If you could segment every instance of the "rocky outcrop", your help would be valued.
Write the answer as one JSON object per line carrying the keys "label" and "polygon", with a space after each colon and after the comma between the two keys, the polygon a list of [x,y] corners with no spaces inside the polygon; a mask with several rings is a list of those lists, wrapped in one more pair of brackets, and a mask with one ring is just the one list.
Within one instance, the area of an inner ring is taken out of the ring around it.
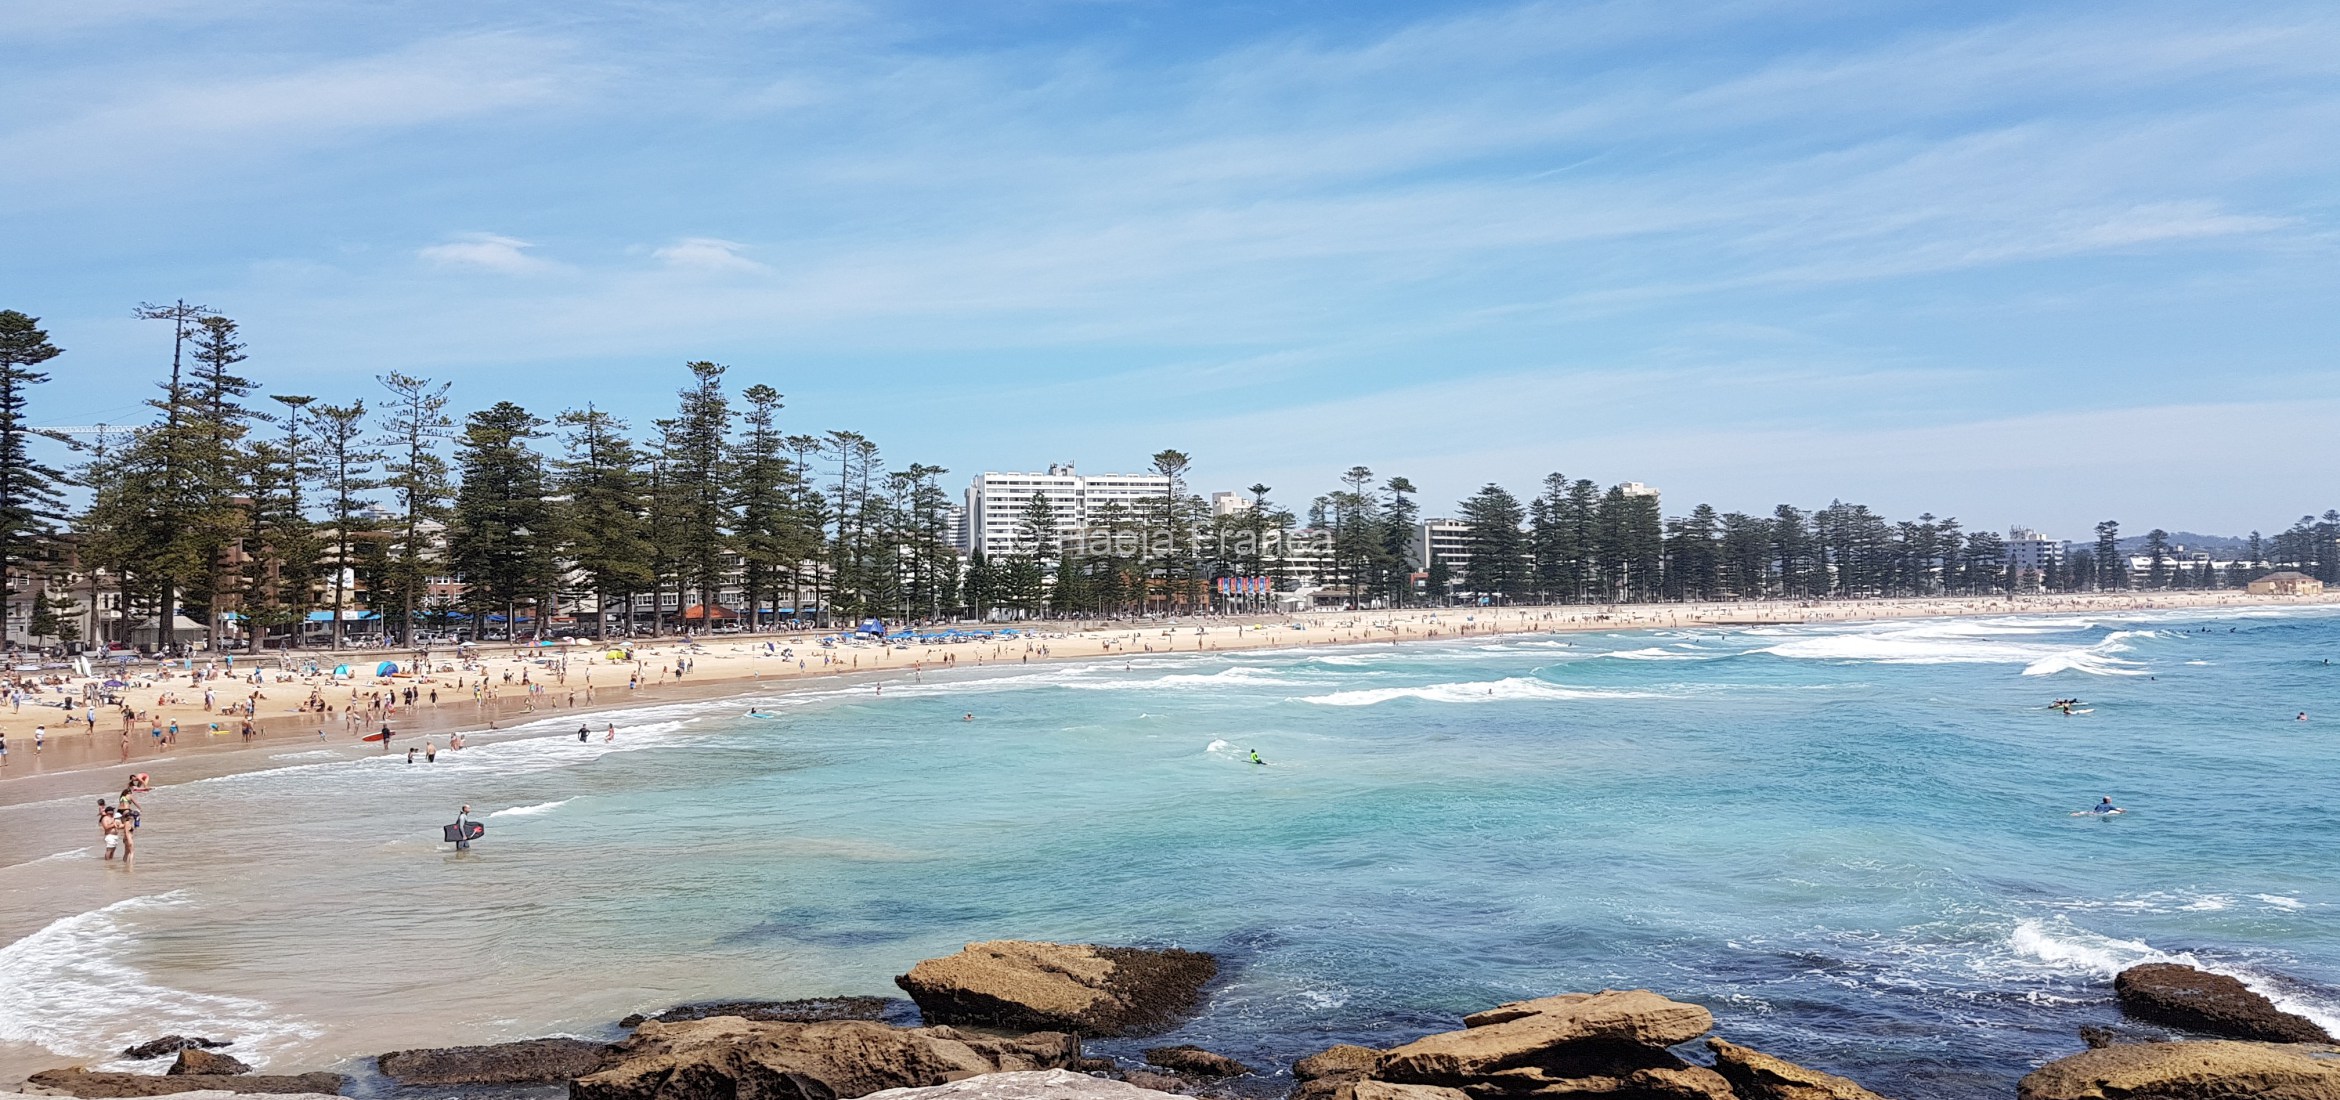
{"label": "rocky outcrop", "polygon": [[1469,1095],[1459,1090],[1440,1086],[1396,1083],[1367,1079],[1356,1082],[1349,1091],[1354,1100],[1470,1100]]}
{"label": "rocky outcrop", "polygon": [[936,1086],[894,1089],[872,1094],[870,1100],[1160,1100],[1173,1094],[1063,1070],[994,1073]]}
{"label": "rocky outcrop", "polygon": [[1160,1030],[1193,1009],[1204,986],[1217,975],[1217,960],[1207,953],[1180,950],[1057,944],[1026,941],[990,941],[970,944],[957,955],[920,962],[895,982],[912,997],[929,1024],[973,1024],[1025,1030],[1055,1030],[1095,1036],[1131,1035]]}
{"label": "rocky outcrop", "polygon": [[252,1067],[235,1058],[195,1047],[188,1047],[181,1050],[173,1065],[166,1070],[167,1075],[175,1076],[196,1075],[237,1075],[250,1073]]}
{"label": "rocky outcrop", "polygon": [[2022,1079],[2017,1091],[2021,1100],[2340,1100],[2340,1052],[2328,1047],[2259,1044],[2233,1041],[2200,1041],[2116,1045],[2087,1051],[2050,1063]]}
{"label": "rocky outcrop", "polygon": [[1181,1094],[1188,1084],[1186,1080],[1175,1075],[1142,1069],[1132,1069],[1121,1074],[1120,1080],[1132,1086],[1154,1092]]}
{"label": "rocky outcrop", "polygon": [[347,1079],[333,1073],[313,1073],[294,1075],[159,1075],[90,1071],[77,1067],[34,1073],[27,1083],[37,1088],[76,1097],[140,1097],[170,1095],[208,1090],[240,1094],[337,1094],[347,1085]]}
{"label": "rocky outcrop", "polygon": [[1728,1081],[1740,1100],[1885,1100],[1880,1096],[1848,1079],[1820,1072],[1717,1038],[1711,1038],[1706,1042],[1716,1059],[1714,1069]]}
{"label": "rocky outcrop", "polygon": [[[1643,1069],[1672,1068],[1682,1064],[1664,1049],[1697,1038],[1713,1027],[1709,1011],[1640,990],[1563,995],[1510,1004],[1474,1017],[1482,1022],[1463,1030],[1432,1035],[1384,1052],[1370,1077],[1394,1082],[1458,1086],[1491,1084],[1506,1091],[1532,1091],[1571,1077],[1626,1076]],[[1603,1067],[1624,1069],[1614,1075],[1596,1072]]]}
{"label": "rocky outcrop", "polygon": [[831,1020],[908,1020],[914,1011],[909,1004],[897,998],[866,996],[835,997],[777,1001],[745,1001],[711,1002],[676,1006],[654,1015],[635,1014],[618,1021],[621,1028],[634,1028],[649,1020],[671,1023],[725,1016],[735,1016],[755,1021],[778,1022],[815,1022]]}
{"label": "rocky outcrop", "polygon": [[1146,1063],[1177,1073],[1201,1077],[1217,1078],[1247,1075],[1254,1072],[1252,1068],[1235,1060],[1192,1045],[1180,1045],[1146,1049],[1141,1053]]}
{"label": "rocky outcrop", "polygon": [[1638,990],[1566,994],[1507,1004],[1465,1017],[1463,1029],[1431,1035],[1380,1053],[1354,1046],[1335,1047],[1295,1063],[1293,1100],[1883,1100],[1857,1084],[1718,1039],[1709,1043],[1718,1060],[1714,1068],[1690,1064],[1670,1049],[1704,1035],[1714,1022],[1707,1009]]}
{"label": "rocky outcrop", "polygon": [[379,1071],[402,1085],[436,1087],[471,1085],[514,1085],[562,1083],[595,1072],[609,1059],[611,1047],[605,1043],[569,1038],[546,1038],[490,1045],[396,1051],[377,1056]]}
{"label": "rocky outcrop", "polygon": [[759,1022],[734,1016],[675,1023],[645,1022],[632,1037],[615,1046],[608,1066],[570,1083],[571,1100],[843,1100],[889,1089],[935,1086],[981,1074],[1062,1068],[1079,1054],[1078,1038],[1061,1032],[1006,1036],[974,1034],[947,1027],[903,1029],[867,1021]]}
{"label": "rocky outcrop", "polygon": [[230,1042],[206,1038],[175,1035],[169,1035],[127,1048],[121,1053],[124,1058],[132,1060],[142,1060],[171,1055],[188,1048],[215,1049],[229,1046]]}
{"label": "rocky outcrop", "polygon": [[2311,1020],[2282,1010],[2234,978],[2178,964],[2156,963],[2131,967],[2116,976],[2115,990],[2124,1013],[2141,1020],[2221,1037],[2265,1042],[2330,1043],[2334,1039]]}
{"label": "rocky outcrop", "polygon": [[1342,1074],[1353,1074],[1360,1077],[1377,1067],[1381,1051],[1352,1044],[1339,1044],[1313,1055],[1301,1059],[1294,1064],[1292,1071],[1296,1079],[1306,1081]]}
{"label": "rocky outcrop", "polygon": [[1354,1100],[1354,1087],[1378,1067],[1381,1052],[1360,1046],[1341,1044],[1301,1059],[1294,1064],[1292,1072],[1297,1082],[1287,1100]]}

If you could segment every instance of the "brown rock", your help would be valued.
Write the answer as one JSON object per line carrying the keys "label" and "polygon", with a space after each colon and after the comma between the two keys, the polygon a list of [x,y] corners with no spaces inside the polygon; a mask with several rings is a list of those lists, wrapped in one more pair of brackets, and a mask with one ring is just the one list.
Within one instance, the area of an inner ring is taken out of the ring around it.
{"label": "brown rock", "polygon": [[198,1047],[183,1047],[174,1063],[166,1071],[166,1075],[174,1076],[197,1075],[233,1075],[250,1073],[252,1067],[230,1056],[214,1053]]}
{"label": "brown rock", "polygon": [[570,1082],[571,1100],[699,1100],[704,1097],[743,1100],[840,1100],[892,1088],[927,1087],[985,1073],[1063,1068],[1079,1055],[1078,1039],[1064,1032],[1005,1036],[979,1035],[946,1027],[902,1029],[867,1021],[757,1022],[735,1017],[717,1017],[701,1021],[644,1023],[632,1037],[615,1046],[607,1067]]}
{"label": "brown rock", "polygon": [[1141,1054],[1147,1063],[1178,1073],[1207,1077],[1227,1077],[1247,1075],[1254,1072],[1252,1068],[1233,1059],[1190,1045],[1181,1045],[1146,1049]]}
{"label": "brown rock", "polygon": [[1295,1078],[1306,1081],[1341,1073],[1353,1073],[1361,1076],[1372,1071],[1377,1067],[1381,1052],[1358,1045],[1340,1044],[1299,1060],[1294,1065],[1292,1071]]}
{"label": "brown rock", "polygon": [[1715,1071],[1727,1080],[1741,1100],[1885,1100],[1878,1095],[1848,1079],[1809,1069],[1718,1038],[1710,1038],[1706,1043],[1716,1056]]}
{"label": "brown rock", "polygon": [[2084,1052],[2052,1062],[2023,1078],[2017,1090],[2020,1100],[2340,1100],[2340,1050],[2322,1046],[2264,1044],[2222,1041],[2122,1044]]}
{"label": "brown rock", "polygon": [[1177,1094],[1187,1086],[1188,1082],[1176,1076],[1139,1069],[1133,1069],[1122,1074],[1121,1081],[1135,1087],[1156,1092]]}
{"label": "brown rock", "polygon": [[491,1045],[397,1051],[377,1056],[379,1071],[402,1085],[436,1087],[467,1085],[508,1085],[560,1083],[595,1072],[610,1058],[610,1044],[570,1038],[546,1038]]}
{"label": "brown rock", "polygon": [[1353,1100],[1355,1085],[1364,1079],[1362,1073],[1351,1071],[1343,1071],[1297,1082],[1287,1095],[1287,1100]]}
{"label": "brown rock", "polygon": [[897,998],[866,996],[842,996],[799,1000],[709,1002],[676,1006],[653,1015],[633,1014],[619,1021],[620,1028],[633,1028],[648,1020],[678,1022],[724,1016],[736,1016],[755,1021],[780,1022],[815,1022],[829,1020],[884,1020],[891,1016],[907,1016],[911,1006]]}
{"label": "brown rock", "polygon": [[229,1046],[229,1042],[206,1038],[172,1035],[159,1038],[125,1049],[122,1053],[125,1059],[142,1060],[173,1054],[188,1047],[214,1049]]}
{"label": "brown rock", "polygon": [[1514,1087],[1532,1088],[1598,1072],[1605,1063],[1635,1059],[1635,1049],[1655,1051],[1699,1037],[1713,1026],[1708,1010],[1642,991],[1617,991],[1520,1003],[1536,1010],[1458,1031],[1432,1035],[1382,1053],[1374,1078],[1411,1083],[1459,1085],[1512,1072]]}
{"label": "brown rock", "polygon": [[1680,1067],[1641,1068],[1623,1079],[1621,1093],[1635,1098],[1646,1096],[1653,1100],[1739,1100],[1732,1084],[1716,1071],[1702,1067],[1685,1065]]}
{"label": "brown rock", "polygon": [[2266,1042],[2329,1043],[2334,1039],[2311,1020],[2282,1010],[2234,978],[2178,964],[2156,963],[2131,967],[2117,975],[2114,987],[2124,1013],[2154,1023],[2223,1037]]}
{"label": "brown rock", "polygon": [[1548,997],[1509,1003],[1463,1017],[1465,1026],[1472,1028],[1488,1026],[1541,1014],[1547,1011],[1559,1011],[1589,999],[1593,994],[1567,993]]}
{"label": "brown rock", "polygon": [[1352,1094],[1355,1100],[1470,1100],[1469,1096],[1458,1089],[1428,1085],[1395,1083],[1370,1079],[1355,1081]]}
{"label": "brown rock", "polygon": [[29,1085],[75,1097],[146,1097],[206,1090],[269,1094],[337,1094],[347,1085],[347,1079],[331,1072],[294,1075],[208,1075],[186,1074],[176,1076],[90,1071],[77,1067],[38,1072],[28,1079]]}
{"label": "brown rock", "polygon": [[922,961],[895,980],[914,1000],[928,1023],[985,1025],[1024,1030],[1061,1030],[1086,1035],[1128,1035],[1161,1029],[1193,1009],[1202,989],[1218,973],[1215,957],[1200,952],[1011,941],[972,943],[955,956]]}

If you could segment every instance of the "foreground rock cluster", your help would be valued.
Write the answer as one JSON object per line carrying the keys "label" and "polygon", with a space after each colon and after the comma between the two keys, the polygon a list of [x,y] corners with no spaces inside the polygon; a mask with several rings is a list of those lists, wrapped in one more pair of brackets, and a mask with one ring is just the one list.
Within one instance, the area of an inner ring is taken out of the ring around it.
{"label": "foreground rock cluster", "polygon": [[1860,1085],[1717,1039],[1708,1042],[1716,1060],[1712,1068],[1693,1064],[1672,1050],[1703,1037],[1714,1025],[1707,1009],[1638,990],[1567,994],[1508,1004],[1466,1017],[1464,1030],[1432,1035],[1383,1052],[1350,1046],[1332,1048],[1296,1064],[1296,1100],[1575,1100],[1882,1100]]}
{"label": "foreground rock cluster", "polygon": [[[1189,1044],[1149,1047],[1139,1068],[1082,1055],[1082,1038],[1138,1035],[1166,1028],[1194,1010],[1219,967],[1207,953],[992,940],[916,966],[896,980],[916,1004],[874,996],[685,1005],[619,1022],[633,1034],[616,1043],[570,1038],[387,1053],[375,1059],[380,1072],[400,1086],[435,1089],[566,1084],[571,1100],[1161,1100],[1168,1096],[1259,1097],[1281,1089],[1280,1075]],[[1294,1063],[1288,1100],[1884,1100],[1858,1083],[1708,1035],[1715,1022],[1706,1009],[1643,990],[1605,990],[1508,1003],[1464,1018],[1464,1028],[1422,1037],[1386,1050],[1339,1045]],[[2018,1100],[2340,1100],[2340,1048],[2312,1021],[2285,1011],[2235,979],[2167,963],[2121,973],[2115,989],[2125,1014],[2154,1030],[2087,1028],[2088,1051],[2048,1063],[2022,1079]],[[132,1060],[176,1056],[165,1073],[112,1073],[73,1067],[36,1073],[27,1086],[50,1096],[223,1098],[256,1093],[311,1098],[342,1093],[352,1083],[338,1074],[255,1075],[218,1040],[172,1035],[123,1051]]]}

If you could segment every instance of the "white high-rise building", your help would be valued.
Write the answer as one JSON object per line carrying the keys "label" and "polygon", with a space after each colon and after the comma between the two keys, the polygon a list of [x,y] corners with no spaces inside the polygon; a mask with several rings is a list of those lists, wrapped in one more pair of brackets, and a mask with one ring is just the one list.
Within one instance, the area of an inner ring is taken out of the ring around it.
{"label": "white high-rise building", "polygon": [[976,476],[966,491],[963,552],[994,556],[1024,551],[1016,536],[1031,498],[1037,493],[1046,498],[1056,516],[1059,537],[1070,537],[1087,528],[1104,505],[1117,502],[1134,514],[1140,514],[1147,501],[1160,499],[1169,491],[1169,478],[1158,474],[1079,474],[1070,462],[1050,465],[1045,473],[985,472]]}
{"label": "white high-rise building", "polygon": [[2006,561],[2015,569],[2039,574],[2061,565],[2065,557],[2066,545],[2063,541],[2044,537],[2032,529],[2012,526],[2009,530],[2005,547]]}

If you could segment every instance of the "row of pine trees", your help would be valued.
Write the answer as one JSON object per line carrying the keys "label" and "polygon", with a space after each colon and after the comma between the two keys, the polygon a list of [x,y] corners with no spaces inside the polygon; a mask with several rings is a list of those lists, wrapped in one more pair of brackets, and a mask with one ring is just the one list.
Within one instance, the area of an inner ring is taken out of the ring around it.
{"label": "row of pine trees", "polygon": [[[2180,562],[2159,529],[2145,537],[2149,567],[2132,577],[2115,522],[2098,525],[2097,542],[2036,576],[2013,573],[2001,537],[1929,515],[1895,523],[1858,504],[1723,514],[1706,505],[1667,519],[1654,492],[1550,474],[1527,501],[1492,483],[1459,503],[1467,570],[1434,555],[1419,577],[1421,506],[1413,483],[1355,466],[1297,514],[1250,485],[1246,507],[1214,513],[1187,486],[1188,455],[1165,449],[1151,461],[1169,488],[1157,499],[1104,507],[1070,540],[1044,496],[1026,502],[1018,551],[995,559],[957,555],[941,466],[890,465],[875,442],[856,432],[789,433],[781,424],[782,394],[760,382],[732,392],[721,364],[689,362],[671,414],[640,425],[593,405],[543,414],[507,400],[457,416],[449,383],[391,371],[374,392],[332,401],[296,394],[267,394],[238,372],[248,350],[235,320],[184,300],[138,309],[171,331],[171,361],[142,426],[73,443],[78,462],[60,470],[35,459],[29,396],[59,352],[33,316],[0,310],[0,568],[10,576],[67,567],[106,578],[123,608],[150,622],[174,607],[217,631],[234,621],[249,641],[295,634],[316,609],[369,607],[386,617],[391,638],[445,624],[541,621],[540,609],[594,607],[582,630],[705,628],[704,608],[721,607],[754,624],[770,608],[818,608],[824,620],[1116,614],[1212,607],[1212,579],[1261,576],[1288,590],[1302,568],[1355,607],[1471,600],[1570,602],[1850,597],[2237,586],[2279,561],[2340,583],[2340,512],[2306,518],[2265,544],[2254,533],[2246,561],[2212,568]],[[36,635],[65,637],[70,616],[48,600],[34,610]],[[337,645],[347,621],[328,615]]]}

